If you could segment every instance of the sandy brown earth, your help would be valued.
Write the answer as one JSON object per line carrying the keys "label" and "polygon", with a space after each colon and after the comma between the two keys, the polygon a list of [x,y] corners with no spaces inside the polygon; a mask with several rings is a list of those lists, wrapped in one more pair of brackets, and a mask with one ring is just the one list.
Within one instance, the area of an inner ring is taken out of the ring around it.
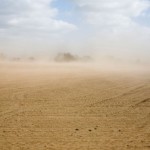
{"label": "sandy brown earth", "polygon": [[67,65],[53,64],[22,64],[24,63],[16,64],[5,64],[1,63],[0,66],[0,150],[127,150],[150,150],[150,72],[145,69],[138,70],[134,69],[128,69],[125,67],[121,69],[103,69],[94,65],[75,65],[71,64]]}

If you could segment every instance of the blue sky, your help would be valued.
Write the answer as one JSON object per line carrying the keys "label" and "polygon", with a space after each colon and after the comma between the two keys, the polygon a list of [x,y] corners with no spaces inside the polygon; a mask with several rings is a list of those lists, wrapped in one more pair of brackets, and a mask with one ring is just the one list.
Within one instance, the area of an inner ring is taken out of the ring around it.
{"label": "blue sky", "polygon": [[52,4],[54,7],[58,8],[61,13],[65,11],[72,11],[72,8],[73,10],[75,6],[74,2],[72,2],[68,0],[55,0]]}
{"label": "blue sky", "polygon": [[58,9],[59,13],[58,14],[57,19],[59,19],[70,22],[70,23],[74,24],[79,27],[80,26],[81,26],[82,21],[82,17],[80,16],[82,16],[77,10],[77,6],[75,2],[68,0],[55,0],[52,2],[52,6]]}
{"label": "blue sky", "polygon": [[[52,6],[58,9],[59,11],[59,13],[57,17],[60,19],[74,23],[78,25],[79,21],[82,17],[81,18],[82,14],[79,14],[76,10],[79,8],[76,2],[75,4],[75,1],[65,0],[54,0],[52,4]],[[132,19],[136,22],[142,25],[149,26],[150,26],[150,8],[146,8],[146,9],[142,11],[142,13],[137,16],[134,16]]]}
{"label": "blue sky", "polygon": [[144,14],[139,15],[139,16],[134,18],[136,22],[142,25],[143,26],[150,27],[150,8],[146,10],[142,13]]}

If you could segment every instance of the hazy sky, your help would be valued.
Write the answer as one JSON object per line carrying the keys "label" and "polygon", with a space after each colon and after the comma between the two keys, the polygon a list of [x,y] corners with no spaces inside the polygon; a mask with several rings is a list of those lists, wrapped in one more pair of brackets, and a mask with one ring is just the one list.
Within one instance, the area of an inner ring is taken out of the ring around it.
{"label": "hazy sky", "polygon": [[148,60],[150,57],[150,0],[0,0],[0,51],[10,55],[24,56],[29,55],[47,55],[54,54],[59,51],[70,51],[77,54],[90,54],[94,56],[107,55],[116,55],[121,58],[122,56],[139,58]]}

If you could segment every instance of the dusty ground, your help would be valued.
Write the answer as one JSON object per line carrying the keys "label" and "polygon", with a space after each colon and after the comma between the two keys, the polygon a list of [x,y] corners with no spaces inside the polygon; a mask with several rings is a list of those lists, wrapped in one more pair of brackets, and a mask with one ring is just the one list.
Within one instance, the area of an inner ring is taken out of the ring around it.
{"label": "dusty ground", "polygon": [[108,69],[106,70],[92,66],[77,65],[31,64],[2,64],[0,66],[0,150],[123,150],[127,149],[136,150],[150,150],[150,72],[145,70],[127,70],[127,68],[122,68],[122,71],[116,69],[112,70]]}

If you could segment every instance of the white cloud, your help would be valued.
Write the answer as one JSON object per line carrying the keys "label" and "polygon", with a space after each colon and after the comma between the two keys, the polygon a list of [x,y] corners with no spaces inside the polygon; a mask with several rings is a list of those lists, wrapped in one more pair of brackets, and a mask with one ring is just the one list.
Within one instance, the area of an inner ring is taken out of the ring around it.
{"label": "white cloud", "polygon": [[30,34],[40,35],[41,34],[47,34],[55,33],[60,32],[58,33],[64,32],[71,31],[76,29],[76,26],[70,23],[57,19],[56,18],[58,14],[58,10],[57,9],[52,7],[51,4],[53,0],[0,0],[0,31],[3,31],[3,34],[9,34],[14,35],[18,34],[21,35],[28,34],[30,37]]}
{"label": "white cloud", "polygon": [[84,17],[88,23],[94,25],[99,26],[103,29],[114,29],[127,28],[133,26],[133,27],[137,25],[137,23],[132,19],[139,16],[143,14],[142,13],[149,8],[150,8],[150,1],[146,0],[74,0],[78,6],[79,10],[82,12]]}
{"label": "white cloud", "polygon": [[82,16],[83,24],[88,26],[86,33],[90,32],[89,36],[86,36],[87,41],[85,45],[86,49],[90,49],[91,53],[98,57],[105,54],[111,54],[115,56],[128,58],[130,56],[133,58],[139,58],[143,57],[143,59],[150,59],[150,43],[149,45],[150,37],[150,27],[147,20],[147,25],[143,25],[142,16],[148,16],[150,13],[150,0],[72,0],[77,4],[76,10],[80,12],[80,16]]}

